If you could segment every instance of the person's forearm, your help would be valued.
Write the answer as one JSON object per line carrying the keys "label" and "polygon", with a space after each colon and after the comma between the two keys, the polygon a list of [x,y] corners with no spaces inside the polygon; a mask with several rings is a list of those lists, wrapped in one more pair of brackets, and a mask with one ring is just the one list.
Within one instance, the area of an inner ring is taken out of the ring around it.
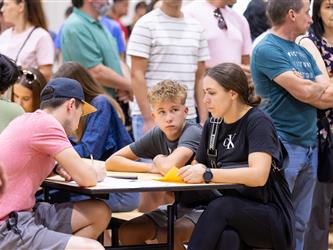
{"label": "person's forearm", "polygon": [[73,179],[79,186],[86,187],[95,186],[97,183],[97,174],[95,170],[90,166],[85,168],[84,171],[84,175],[81,173],[80,175],[76,174],[70,174],[70,175]]}
{"label": "person's forearm", "polygon": [[228,169],[212,169],[213,177],[212,182],[221,183],[226,183],[243,184],[247,186],[254,187],[264,186],[267,181],[268,177],[268,176],[254,168],[246,167],[242,168]]}
{"label": "person's forearm", "polygon": [[324,91],[319,99],[320,100],[313,101],[311,104],[317,108],[322,109],[333,108],[333,84],[329,86],[328,86],[326,90]]}
{"label": "person's forearm", "polygon": [[203,101],[204,95],[202,88],[201,89],[197,89],[195,92],[196,94],[195,98],[196,98],[197,107],[200,120],[200,124],[203,125],[208,118],[208,111],[206,107],[206,106]]}
{"label": "person's forearm", "polygon": [[163,175],[164,175],[172,168],[174,164],[168,160],[167,156],[161,155],[159,155],[154,158],[153,162],[157,170]]}
{"label": "person's forearm", "polygon": [[196,72],[195,85],[195,99],[198,111],[198,114],[200,119],[200,123],[202,126],[207,119],[208,117],[208,111],[203,101],[204,97],[203,86],[203,80],[205,72],[205,66],[204,62],[199,62],[198,64],[198,68]]}
{"label": "person's forearm", "polygon": [[125,90],[127,91],[131,91],[131,84],[129,80],[128,80],[124,77],[118,74],[110,68],[107,67],[103,65],[98,65],[94,67],[87,70],[89,71],[89,72],[95,80],[97,82],[106,87],[117,89]]}
{"label": "person's forearm", "polygon": [[309,80],[305,80],[309,83],[305,86],[304,91],[304,95],[302,98],[303,102],[307,103],[317,108],[322,109],[328,108],[333,106],[333,90],[330,86],[329,84],[316,82],[316,83],[313,82]]}
{"label": "person's forearm", "polygon": [[106,162],[106,169],[109,171],[115,171],[134,172],[150,172],[152,167],[151,164],[143,162],[134,161],[118,155],[112,155]]}
{"label": "person's forearm", "polygon": [[148,90],[147,86],[146,81],[144,78],[144,74],[142,73],[132,73],[132,86],[134,94],[144,120],[148,120],[152,119],[150,106],[147,100],[147,96]]}
{"label": "person's forearm", "polygon": [[316,106],[315,103],[318,103],[328,86],[327,84],[322,83],[314,82],[310,80],[303,80],[302,85],[304,86],[300,91],[296,92],[297,99],[298,99],[303,102]]}

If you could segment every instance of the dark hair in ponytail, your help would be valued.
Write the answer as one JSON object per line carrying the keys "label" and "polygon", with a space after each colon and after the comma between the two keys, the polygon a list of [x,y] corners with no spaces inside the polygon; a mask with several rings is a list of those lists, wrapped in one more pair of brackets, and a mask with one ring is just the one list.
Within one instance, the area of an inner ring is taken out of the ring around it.
{"label": "dark hair in ponytail", "polygon": [[232,63],[222,63],[208,70],[206,75],[210,77],[219,83],[222,87],[228,91],[232,90],[238,93],[241,102],[250,106],[255,107],[259,105],[261,101],[261,97],[254,94],[254,86],[252,83],[248,83],[245,73],[239,65]]}

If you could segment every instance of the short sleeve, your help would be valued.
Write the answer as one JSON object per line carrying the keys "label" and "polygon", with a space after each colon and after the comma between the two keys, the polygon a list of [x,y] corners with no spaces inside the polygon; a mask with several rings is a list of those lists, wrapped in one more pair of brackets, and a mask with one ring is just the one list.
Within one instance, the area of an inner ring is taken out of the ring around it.
{"label": "short sleeve", "polygon": [[243,42],[242,51],[242,55],[250,55],[252,47],[252,42],[250,30],[249,24],[245,17],[241,16],[242,24],[242,30]]}
{"label": "short sleeve", "polygon": [[113,20],[108,17],[104,16],[103,15],[100,19],[101,24],[104,26],[107,31],[108,32],[109,32],[116,41],[119,54],[125,52],[126,48],[125,47],[124,40],[120,26],[117,22]]}
{"label": "short sleeve", "polygon": [[209,128],[209,120],[207,120],[203,128],[201,137],[199,146],[197,150],[195,158],[198,162],[203,164],[206,165],[208,164],[207,155],[207,144]]}
{"label": "short sleeve", "polygon": [[277,133],[271,120],[262,112],[261,115],[253,117],[249,122],[247,126],[247,132],[249,147],[249,153],[260,152],[264,152],[270,154],[274,158],[280,160],[280,148]]}
{"label": "short sleeve", "polygon": [[120,26],[118,25],[119,26],[115,26],[113,30],[112,34],[114,37],[117,43],[118,48],[118,52],[121,53],[125,52],[126,48],[125,49],[124,39],[122,35],[122,32]]}
{"label": "short sleeve", "polygon": [[37,43],[36,48],[36,57],[38,66],[45,65],[53,65],[55,56],[55,47],[50,34],[47,31],[43,30],[42,29],[43,33]]}
{"label": "short sleeve", "polygon": [[90,32],[82,27],[79,29],[75,29],[75,30],[65,26],[63,33],[61,42],[63,53],[64,61],[75,61],[80,62],[80,64],[86,68],[91,68],[99,64],[103,64],[103,56],[100,51]]}
{"label": "short sleeve", "polygon": [[158,145],[157,141],[161,138],[162,134],[161,130],[157,127],[155,127],[152,129],[138,140],[130,144],[130,148],[137,157],[143,158],[152,159],[159,154],[161,154],[160,145]]}
{"label": "short sleeve", "polygon": [[146,18],[142,17],[144,18],[139,19],[135,26],[134,27],[130,37],[127,50],[127,54],[132,56],[136,56],[145,58],[149,58],[150,57],[150,53],[152,40],[152,33],[147,23],[148,22],[145,22]]}
{"label": "short sleeve", "polygon": [[179,137],[178,147],[182,146],[190,149],[194,152],[195,154],[199,146],[201,136],[202,128],[197,125],[190,125],[189,127],[185,129],[180,138]]}
{"label": "short sleeve", "polygon": [[281,49],[276,46],[270,45],[265,45],[259,44],[255,49],[252,56],[251,63],[251,72],[254,67],[258,71],[265,75],[271,80],[272,80],[279,75],[285,72],[292,70],[292,66],[288,60],[284,53]]}
{"label": "short sleeve", "polygon": [[31,139],[30,146],[35,150],[41,153],[49,155],[53,157],[67,148],[71,148],[72,146],[66,135],[64,130],[59,122],[49,115],[45,115],[36,123],[35,130]]}
{"label": "short sleeve", "polygon": [[210,55],[209,52],[207,38],[206,40],[204,29],[203,27],[200,27],[201,31],[200,32],[201,35],[200,36],[199,46],[198,55],[198,60],[199,62],[208,60],[210,59]]}
{"label": "short sleeve", "polygon": [[59,30],[58,34],[56,36],[54,44],[55,44],[55,48],[57,49],[61,49],[61,39],[63,31],[63,25],[62,25]]}

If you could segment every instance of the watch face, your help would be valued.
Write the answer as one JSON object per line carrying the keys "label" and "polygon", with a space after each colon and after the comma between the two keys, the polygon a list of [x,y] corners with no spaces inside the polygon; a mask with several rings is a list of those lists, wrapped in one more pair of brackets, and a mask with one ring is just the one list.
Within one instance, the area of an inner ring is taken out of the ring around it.
{"label": "watch face", "polygon": [[208,168],[207,168],[204,173],[203,176],[204,181],[206,182],[210,182],[212,180],[213,176],[213,175],[210,169]]}

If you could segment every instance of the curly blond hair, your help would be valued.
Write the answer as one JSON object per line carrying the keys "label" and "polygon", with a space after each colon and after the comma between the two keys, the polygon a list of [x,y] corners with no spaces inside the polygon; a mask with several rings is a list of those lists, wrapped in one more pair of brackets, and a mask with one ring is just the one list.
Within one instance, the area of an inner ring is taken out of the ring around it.
{"label": "curly blond hair", "polygon": [[173,80],[164,80],[160,82],[159,82],[153,87],[148,91],[148,102],[153,106],[162,102],[169,101],[175,101],[180,100],[181,104],[184,105],[186,100],[187,94],[187,90],[186,86],[177,81]]}

